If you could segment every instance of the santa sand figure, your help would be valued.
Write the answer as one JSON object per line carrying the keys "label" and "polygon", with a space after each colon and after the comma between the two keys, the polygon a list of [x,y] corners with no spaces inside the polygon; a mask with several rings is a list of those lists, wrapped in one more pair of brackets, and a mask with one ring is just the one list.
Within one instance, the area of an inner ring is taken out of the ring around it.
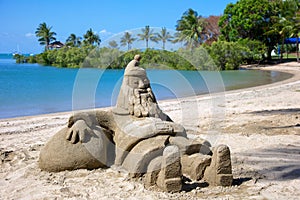
{"label": "santa sand figure", "polygon": [[200,139],[196,140],[188,139],[184,127],[172,121],[169,116],[162,112],[158,105],[150,85],[150,82],[144,69],[138,66],[141,57],[137,54],[127,66],[124,73],[124,78],[117,101],[116,107],[109,111],[94,110],[87,112],[79,112],[73,115],[69,119],[68,126],[64,128],[53,136],[53,138],[45,145],[40,154],[39,165],[42,170],[51,171],[73,170],[81,168],[92,169],[101,167],[104,168],[113,166],[127,170],[131,178],[136,178],[143,177],[145,187],[156,186],[164,191],[171,192],[177,192],[181,190],[183,182],[183,175],[195,180],[199,180],[203,179],[211,185],[231,186],[233,179],[229,148],[225,145],[222,145],[212,148],[208,142]]}

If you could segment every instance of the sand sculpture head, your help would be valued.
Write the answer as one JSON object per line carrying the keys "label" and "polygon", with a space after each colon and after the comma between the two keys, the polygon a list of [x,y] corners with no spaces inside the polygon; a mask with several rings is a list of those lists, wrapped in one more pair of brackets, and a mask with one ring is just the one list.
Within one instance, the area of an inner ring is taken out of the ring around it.
{"label": "sand sculpture head", "polygon": [[141,56],[138,54],[134,56],[134,60],[140,61],[141,60]]}
{"label": "sand sculpture head", "polygon": [[127,113],[136,117],[160,117],[161,111],[157,105],[156,99],[152,91],[149,80],[146,73],[146,70],[138,66],[138,62],[141,58],[141,55],[136,55],[134,58],[127,66],[124,73],[124,77],[122,85],[120,91],[117,103],[117,108],[125,110]]}

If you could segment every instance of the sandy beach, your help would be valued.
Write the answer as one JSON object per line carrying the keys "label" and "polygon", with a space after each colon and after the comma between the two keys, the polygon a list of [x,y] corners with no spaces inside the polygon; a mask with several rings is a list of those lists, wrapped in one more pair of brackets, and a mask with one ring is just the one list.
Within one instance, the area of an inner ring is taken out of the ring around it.
{"label": "sandy beach", "polygon": [[61,113],[0,120],[0,199],[137,199],[287,199],[299,199],[300,191],[300,63],[293,62],[274,66],[252,67],[257,69],[282,71],[294,74],[290,79],[272,84],[222,93],[172,100],[160,101],[158,105],[176,122],[184,125],[191,139],[199,137],[209,140],[213,146],[220,144],[226,144],[230,147],[232,160],[234,183],[233,187],[208,187],[200,183],[187,183],[184,187],[182,192],[172,194],[159,191],[155,189],[146,190],[141,182],[128,180],[126,173],[111,169],[83,170],[67,171],[56,173],[42,172],[38,167],[38,159],[39,153],[44,144],[58,131],[67,125],[67,121],[71,113]]}

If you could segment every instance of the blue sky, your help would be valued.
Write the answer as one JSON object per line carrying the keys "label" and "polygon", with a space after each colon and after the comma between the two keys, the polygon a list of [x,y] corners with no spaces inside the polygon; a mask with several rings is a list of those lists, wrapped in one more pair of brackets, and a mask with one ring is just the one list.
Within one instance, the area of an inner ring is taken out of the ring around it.
{"label": "blue sky", "polygon": [[103,42],[115,34],[134,29],[139,29],[147,25],[151,27],[164,27],[175,30],[176,21],[180,19],[183,13],[190,8],[196,10],[198,14],[203,16],[216,15],[221,15],[227,4],[231,2],[235,4],[236,0],[140,0],[0,0],[0,53],[10,53],[16,51],[19,47],[20,53],[39,53],[44,49],[38,43],[34,33],[40,23],[45,22],[50,26],[52,26],[52,30],[57,33],[56,39],[64,42],[71,33],[75,33],[77,36],[81,36],[90,28],[101,37]]}

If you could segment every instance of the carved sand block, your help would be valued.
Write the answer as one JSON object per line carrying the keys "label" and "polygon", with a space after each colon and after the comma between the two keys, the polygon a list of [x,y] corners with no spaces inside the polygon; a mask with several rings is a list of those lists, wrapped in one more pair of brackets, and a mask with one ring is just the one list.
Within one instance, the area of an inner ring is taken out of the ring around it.
{"label": "carved sand block", "polygon": [[155,186],[158,178],[159,172],[161,171],[162,161],[162,156],[157,156],[159,157],[154,158],[149,164],[147,168],[147,172],[144,179],[144,184],[146,188],[148,188],[152,186]]}
{"label": "carved sand block", "polygon": [[135,178],[135,177],[139,177],[147,172],[147,168],[150,162],[155,158],[162,155],[165,148],[165,145],[169,137],[170,136],[166,136],[162,135],[163,136],[159,136],[145,140],[144,140],[139,143],[133,148],[125,159],[122,165],[130,174],[130,177]]}
{"label": "carved sand block", "polygon": [[179,148],[176,146],[167,146],[164,151],[163,154],[162,159],[161,170],[158,175],[157,181],[157,186],[163,190],[163,191],[170,192],[178,192],[181,190],[182,186],[182,172],[181,168],[180,155]]}
{"label": "carved sand block", "polygon": [[190,155],[196,153],[200,153],[206,155],[212,155],[212,153],[209,146],[207,146],[203,140],[196,140],[198,139],[192,140],[185,137],[178,136],[176,137],[171,137],[169,141],[170,141],[170,144],[178,146],[180,150],[181,155]]}
{"label": "carved sand block", "polygon": [[233,180],[231,162],[230,155],[230,151],[227,145],[221,145],[216,147],[213,150],[212,161],[210,165],[205,171],[204,176],[204,180],[205,180],[212,186],[231,186]]}

